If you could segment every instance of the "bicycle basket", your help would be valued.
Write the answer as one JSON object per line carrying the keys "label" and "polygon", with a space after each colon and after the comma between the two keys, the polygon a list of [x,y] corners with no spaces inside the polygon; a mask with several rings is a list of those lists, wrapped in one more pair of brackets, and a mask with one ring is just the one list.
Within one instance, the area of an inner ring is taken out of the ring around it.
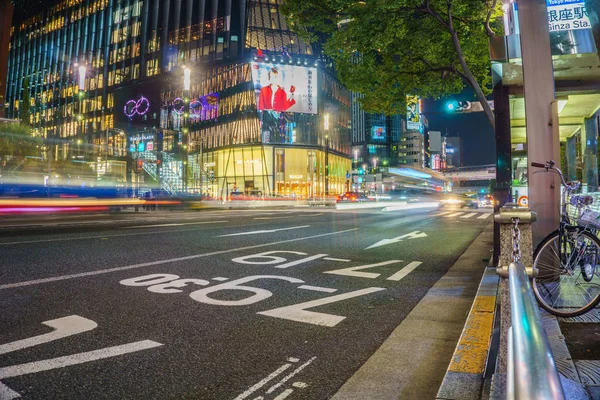
{"label": "bicycle basket", "polygon": [[584,226],[588,226],[590,225],[596,229],[600,229],[600,213],[595,211],[591,210],[588,209],[583,212],[577,221],[578,225]]}
{"label": "bicycle basket", "polygon": [[590,210],[590,206],[593,204],[594,200],[592,196],[570,193],[569,192],[565,193],[566,198],[567,196],[566,203],[567,213],[570,220],[574,222],[577,221],[578,224],[586,226],[590,224],[593,217],[589,215],[586,217],[590,220],[581,220],[583,214]]}

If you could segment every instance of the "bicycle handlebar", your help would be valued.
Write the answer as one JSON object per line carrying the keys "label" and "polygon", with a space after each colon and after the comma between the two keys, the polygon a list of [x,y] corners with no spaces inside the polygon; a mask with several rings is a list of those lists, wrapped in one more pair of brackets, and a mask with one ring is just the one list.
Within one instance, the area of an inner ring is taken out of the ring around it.
{"label": "bicycle handlebar", "polygon": [[549,170],[556,172],[560,176],[561,182],[564,187],[569,190],[576,190],[579,186],[579,182],[573,182],[569,185],[565,180],[562,172],[559,168],[555,167],[555,162],[551,160],[552,161],[548,161],[544,164],[539,163],[535,162],[531,162],[532,167],[540,168],[544,168],[548,171]]}

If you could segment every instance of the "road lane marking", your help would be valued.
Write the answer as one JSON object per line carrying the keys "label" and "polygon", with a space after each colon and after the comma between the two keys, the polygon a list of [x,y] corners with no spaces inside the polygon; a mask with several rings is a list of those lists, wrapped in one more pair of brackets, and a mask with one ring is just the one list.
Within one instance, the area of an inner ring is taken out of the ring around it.
{"label": "road lane marking", "polygon": [[387,280],[398,281],[399,281],[409,274],[411,272],[420,265],[422,264],[422,262],[416,261],[410,263],[398,272],[387,278]]}
{"label": "road lane marking", "polygon": [[442,211],[444,212],[440,212],[432,214],[432,216],[441,216],[451,213],[447,211]]}
{"label": "road lane marking", "polygon": [[450,218],[459,216],[465,213],[463,212],[457,212],[447,215],[443,216],[446,218]]}
{"label": "road lane marking", "polygon": [[93,330],[98,326],[94,321],[75,315],[69,316],[42,322],[42,324],[54,329],[54,331],[47,333],[1,345],[0,346],[0,354],[4,354],[22,349],[39,345],[89,331]]}
{"label": "road lane marking", "polygon": [[287,381],[292,378],[313,362],[313,361],[318,357],[314,356],[311,358],[306,362],[297,368],[281,380],[281,381],[274,385],[266,391],[266,394],[270,394],[274,392],[277,388],[281,387]]}
{"label": "road lane marking", "polygon": [[460,217],[461,218],[470,218],[478,214],[479,213],[469,213],[467,214]]}
{"label": "road lane marking", "polygon": [[367,288],[306,302],[277,308],[260,312],[256,314],[300,322],[329,327],[334,327],[347,317],[337,315],[311,311],[307,311],[307,309],[341,301],[348,299],[365,295],[387,289],[376,287]]}
{"label": "road lane marking", "polygon": [[324,260],[334,261],[345,262],[349,262],[352,260],[348,259],[342,259],[330,257],[325,257]]}
{"label": "road lane marking", "polygon": [[38,361],[0,368],[0,379],[10,378],[23,375],[41,372],[94,361],[157,347],[162,346],[163,344],[149,340],[140,341],[116,346],[108,347],[92,351],[79,353],[71,355]]}
{"label": "road lane marking", "polygon": [[391,260],[378,263],[347,268],[339,269],[328,271],[324,271],[323,273],[364,278],[374,279],[380,276],[380,273],[366,272],[356,272],[361,270],[366,269],[392,264],[403,262],[403,260]]}
{"label": "road lane marking", "polygon": [[222,277],[215,277],[213,278],[212,279],[212,280],[217,281],[226,281],[230,278]]}
{"label": "road lane marking", "polygon": [[234,400],[243,400],[270,381],[272,380],[282,373],[287,369],[293,365],[290,364],[284,364],[265,378],[260,381],[241,394],[237,396]]}
{"label": "road lane marking", "polygon": [[260,230],[256,231],[242,232],[230,234],[220,235],[216,237],[227,237],[234,236],[249,235],[267,233],[272,233],[280,231],[291,230],[306,228],[310,227],[310,225],[305,225],[303,226],[299,226],[284,228],[268,230]]}
{"label": "road lane marking", "polygon": [[483,214],[476,219],[486,219],[492,215],[492,213],[485,213],[487,214]]}
{"label": "road lane marking", "polygon": [[294,390],[289,388],[285,390],[276,397],[275,396],[274,400],[283,400],[289,396],[289,395],[293,393]]}
{"label": "road lane marking", "polygon": [[292,217],[290,216],[285,216],[283,217],[256,217],[253,219],[258,220],[264,220],[281,219],[286,219]]}
{"label": "road lane marking", "polygon": [[162,231],[140,232],[123,234],[90,236],[80,237],[57,238],[53,239],[44,239],[24,241],[4,242],[0,242],[0,246],[37,243],[54,242],[65,241],[84,240],[99,239],[106,238],[123,237],[143,235],[154,235],[161,234],[170,233],[191,232],[200,230],[198,229],[183,229],[181,230]]}
{"label": "road lane marking", "polygon": [[391,244],[403,241],[405,239],[413,239],[426,237],[428,236],[425,232],[415,231],[407,234],[403,235],[390,239],[384,239],[377,242],[372,245],[365,248],[365,250],[373,248]]}
{"label": "road lane marking", "polygon": [[137,226],[123,227],[119,229],[139,229],[143,228],[160,227],[182,226],[189,225],[213,224],[224,223],[228,222],[229,221],[224,221],[218,220],[220,221],[206,221],[202,222],[180,223],[175,223],[161,224],[147,225]]}
{"label": "road lane marking", "polygon": [[302,286],[298,286],[298,289],[310,290],[315,291],[330,293],[333,293],[337,291],[339,289],[332,288],[328,288],[315,286],[307,285],[300,285]]}
{"label": "road lane marking", "polygon": [[303,382],[297,381],[299,382],[295,382],[291,385],[294,387],[299,388],[305,388],[309,385]]}
{"label": "road lane marking", "polygon": [[264,247],[280,244],[306,240],[336,235],[356,231],[360,228],[353,228],[339,231],[297,238],[236,248],[217,251],[188,256],[136,264],[120,267],[110,268],[82,273],[65,275],[39,279],[8,284],[0,285],[0,290],[46,283],[78,278],[134,269],[170,263],[173,262],[184,261],[206,257]]}

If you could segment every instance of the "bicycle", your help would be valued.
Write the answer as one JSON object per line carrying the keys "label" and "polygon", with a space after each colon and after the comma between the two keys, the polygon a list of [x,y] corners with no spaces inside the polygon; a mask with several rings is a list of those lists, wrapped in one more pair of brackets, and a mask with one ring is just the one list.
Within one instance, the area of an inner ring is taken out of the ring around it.
{"label": "bicycle", "polygon": [[[561,205],[561,211],[559,227],[543,239],[533,254],[533,267],[539,271],[533,282],[533,290],[539,305],[548,312],[561,317],[571,317],[583,314],[594,308],[600,301],[600,278],[598,262],[600,251],[600,239],[596,236],[600,226],[600,214],[589,209],[594,199],[590,196],[582,196],[573,194],[579,187],[580,183],[576,181],[567,183],[560,169],[556,167],[554,161],[549,161],[544,164],[532,162],[530,166],[544,169],[559,174],[564,189]],[[594,280],[594,275],[599,278]]]}

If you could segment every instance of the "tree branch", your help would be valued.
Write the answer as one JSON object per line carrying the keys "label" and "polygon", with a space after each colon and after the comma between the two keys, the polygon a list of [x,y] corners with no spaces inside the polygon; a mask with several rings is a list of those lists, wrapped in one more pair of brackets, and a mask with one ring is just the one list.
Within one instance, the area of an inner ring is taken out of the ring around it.
{"label": "tree branch", "polygon": [[430,7],[429,0],[425,0],[425,2],[422,8],[416,10],[422,10],[422,12],[425,12],[429,14],[435,18],[442,26],[448,30],[452,29],[451,28],[447,22],[434,10]]}
{"label": "tree branch", "polygon": [[491,37],[495,36],[495,32],[491,29],[490,25],[490,21],[492,14],[495,9],[497,4],[497,0],[492,0],[492,4],[489,9],[486,18],[484,25],[487,33],[489,37]]}

